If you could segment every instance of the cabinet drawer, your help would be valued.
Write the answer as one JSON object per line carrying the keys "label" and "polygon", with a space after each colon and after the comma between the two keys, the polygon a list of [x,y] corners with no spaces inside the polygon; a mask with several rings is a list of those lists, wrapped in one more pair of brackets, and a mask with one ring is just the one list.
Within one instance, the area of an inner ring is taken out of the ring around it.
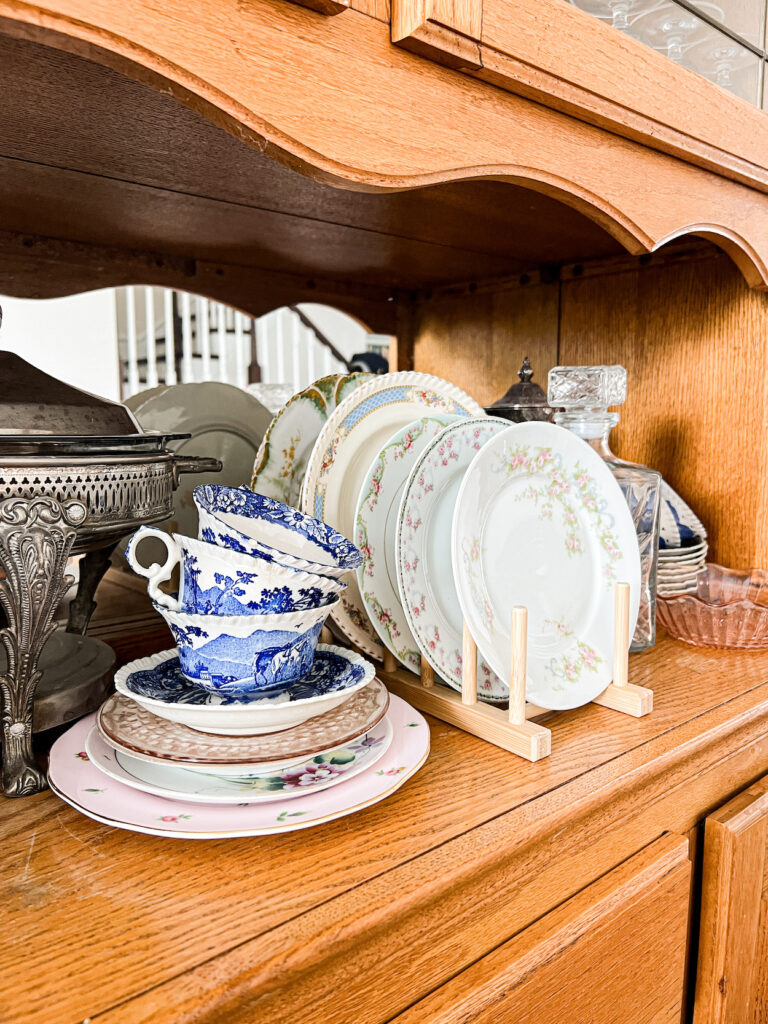
{"label": "cabinet drawer", "polygon": [[393,1024],[601,1024],[678,1024],[681,1016],[689,902],[690,867],[687,838],[666,835],[626,861],[395,1019]]}

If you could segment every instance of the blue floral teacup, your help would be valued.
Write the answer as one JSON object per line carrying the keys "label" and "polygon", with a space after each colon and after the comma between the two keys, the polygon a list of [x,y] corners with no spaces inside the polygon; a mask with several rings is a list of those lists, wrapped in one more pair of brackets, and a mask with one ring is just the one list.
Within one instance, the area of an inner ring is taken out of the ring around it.
{"label": "blue floral teacup", "polygon": [[339,600],[334,596],[329,606],[284,614],[244,616],[191,615],[155,606],[169,626],[177,645],[181,669],[186,678],[210,692],[247,697],[263,689],[291,683],[310,671],[314,660],[319,634],[332,604]]}
{"label": "blue floral teacup", "polygon": [[244,487],[237,488],[218,485],[199,485],[194,489],[193,496],[199,515],[200,536],[203,540],[265,560],[303,571],[338,578],[348,571],[357,569],[362,563],[362,556],[353,543],[327,524],[269,497],[257,494]]}
{"label": "blue floral teacup", "polygon": [[[135,572],[147,578],[149,595],[157,605],[181,613],[228,616],[285,613],[326,606],[347,586],[334,579],[298,571],[178,534],[169,535],[158,529],[143,527],[134,534],[126,550],[126,558]],[[164,545],[168,556],[163,564],[143,565],[138,559],[138,549],[142,539],[154,537]],[[178,598],[172,597],[160,590],[160,584],[169,580],[177,563],[181,566]]]}

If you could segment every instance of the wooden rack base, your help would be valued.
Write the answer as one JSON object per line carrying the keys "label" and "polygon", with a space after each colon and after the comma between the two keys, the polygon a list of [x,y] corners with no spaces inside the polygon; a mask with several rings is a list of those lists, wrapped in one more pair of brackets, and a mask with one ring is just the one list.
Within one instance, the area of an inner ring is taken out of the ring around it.
{"label": "wooden rack base", "polygon": [[[388,687],[420,710],[531,761],[538,761],[551,753],[551,730],[529,719],[552,713],[525,701],[527,654],[527,608],[517,606],[512,610],[510,696],[509,710],[479,702],[477,694],[477,647],[468,627],[464,623],[462,692],[458,693],[435,681],[434,671],[422,657],[421,678],[417,681],[409,672],[399,671],[392,655],[385,656],[384,675]],[[629,616],[629,584],[617,583],[615,592],[613,680],[593,703],[636,717],[647,715],[653,709],[653,690],[628,682]]]}

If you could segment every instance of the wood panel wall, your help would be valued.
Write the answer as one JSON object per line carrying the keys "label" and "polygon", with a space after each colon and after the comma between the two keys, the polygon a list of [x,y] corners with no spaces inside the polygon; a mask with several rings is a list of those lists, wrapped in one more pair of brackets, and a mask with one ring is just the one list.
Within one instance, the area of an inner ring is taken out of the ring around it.
{"label": "wood panel wall", "polygon": [[733,567],[768,566],[768,413],[765,402],[768,397],[768,296],[749,289],[727,256],[714,252],[647,265],[631,259],[595,268],[565,268],[559,282],[521,287],[516,283],[490,292],[437,297],[423,301],[417,311],[413,354],[415,369],[437,373],[463,386],[483,404],[496,399],[508,388],[523,356],[528,353],[540,383],[546,388],[546,373],[553,364],[622,363],[629,372],[629,395],[614,437],[617,454],[658,468],[668,482],[692,505],[709,530],[710,558]]}

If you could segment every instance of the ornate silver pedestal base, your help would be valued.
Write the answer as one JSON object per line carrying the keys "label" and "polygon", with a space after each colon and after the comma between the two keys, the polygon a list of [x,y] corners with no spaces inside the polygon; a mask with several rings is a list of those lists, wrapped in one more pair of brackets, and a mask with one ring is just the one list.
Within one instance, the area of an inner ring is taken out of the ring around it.
{"label": "ornate silver pedestal base", "polygon": [[34,762],[32,747],[32,723],[34,692],[41,675],[38,662],[43,646],[56,627],[52,621],[58,603],[72,582],[72,577],[64,576],[66,561],[75,539],[76,528],[86,520],[86,507],[75,500],[60,502],[50,497],[22,498],[14,497],[0,500],[0,568],[5,575],[0,579],[0,602],[9,626],[0,631],[0,641],[5,649],[7,667],[0,677],[1,712],[3,735],[2,783],[6,796],[25,796],[42,790],[46,785],[44,776]]}

